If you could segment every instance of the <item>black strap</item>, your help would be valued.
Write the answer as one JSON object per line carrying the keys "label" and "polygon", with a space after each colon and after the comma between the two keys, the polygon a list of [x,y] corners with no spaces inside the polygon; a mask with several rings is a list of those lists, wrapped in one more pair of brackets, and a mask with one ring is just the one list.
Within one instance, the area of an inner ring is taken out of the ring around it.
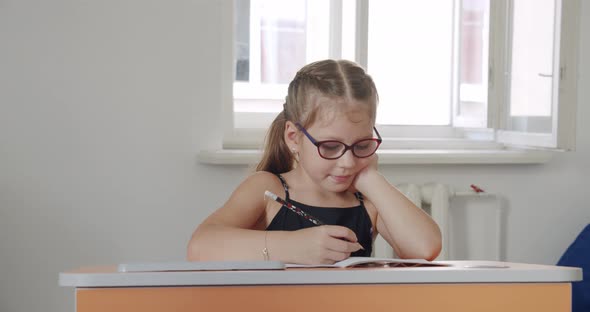
{"label": "black strap", "polygon": [[277,176],[280,180],[284,188],[285,192],[285,200],[289,201],[289,194],[288,187],[285,180],[284,179],[280,174],[276,174]]}
{"label": "black strap", "polygon": [[363,202],[364,198],[362,194],[363,193],[357,192],[354,193],[354,194],[356,198],[360,201],[361,205],[365,205],[364,204]]}

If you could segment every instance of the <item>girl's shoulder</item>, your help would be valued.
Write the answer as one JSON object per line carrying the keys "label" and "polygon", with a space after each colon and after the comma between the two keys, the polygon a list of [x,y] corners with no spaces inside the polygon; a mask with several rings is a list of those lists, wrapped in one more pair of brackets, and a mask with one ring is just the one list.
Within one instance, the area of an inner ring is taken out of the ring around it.
{"label": "girl's shoulder", "polygon": [[277,175],[270,172],[264,171],[258,171],[248,176],[242,183],[243,184],[239,188],[246,189],[250,192],[256,192],[261,194],[261,197],[266,190],[270,191],[276,194],[284,189]]}
{"label": "girl's shoulder", "polygon": [[246,178],[246,181],[248,181],[252,183],[264,183],[264,184],[268,183],[272,184],[273,183],[280,183],[280,181],[277,175],[273,173],[266,171],[257,171]]}

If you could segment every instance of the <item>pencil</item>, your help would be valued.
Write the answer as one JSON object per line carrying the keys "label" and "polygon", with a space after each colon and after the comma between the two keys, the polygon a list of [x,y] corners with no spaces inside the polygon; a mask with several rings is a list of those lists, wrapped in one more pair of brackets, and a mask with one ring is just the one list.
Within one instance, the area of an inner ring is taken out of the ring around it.
{"label": "pencil", "polygon": [[[265,190],[264,196],[269,198],[281,204],[289,209],[307,220],[316,225],[324,225],[324,223],[318,219],[306,213],[294,205],[290,203],[273,193],[267,190],[266,192]],[[359,243],[361,249],[364,250],[364,247]]]}
{"label": "pencil", "polygon": [[283,205],[289,209],[307,220],[316,225],[324,225],[324,223],[316,218],[310,215],[298,208],[294,205],[286,201],[280,197],[273,193],[267,190],[264,194],[266,198],[267,197],[270,198]]}

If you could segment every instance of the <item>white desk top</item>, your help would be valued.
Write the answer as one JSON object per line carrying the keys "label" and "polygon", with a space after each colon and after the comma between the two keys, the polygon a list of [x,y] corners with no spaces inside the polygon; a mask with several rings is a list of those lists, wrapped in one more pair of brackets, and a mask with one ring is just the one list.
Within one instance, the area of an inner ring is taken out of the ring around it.
{"label": "white desk top", "polygon": [[[345,269],[333,268],[313,268],[277,270],[210,271],[160,272],[143,272],[123,273],[117,272],[117,266],[89,267],[59,273],[59,285],[69,287],[125,287],[148,286],[208,286],[231,285],[292,285],[315,284],[404,284],[427,283],[565,283],[582,280],[582,268],[489,261],[438,261],[450,266],[443,267],[354,268]],[[508,268],[493,268],[505,266]]]}

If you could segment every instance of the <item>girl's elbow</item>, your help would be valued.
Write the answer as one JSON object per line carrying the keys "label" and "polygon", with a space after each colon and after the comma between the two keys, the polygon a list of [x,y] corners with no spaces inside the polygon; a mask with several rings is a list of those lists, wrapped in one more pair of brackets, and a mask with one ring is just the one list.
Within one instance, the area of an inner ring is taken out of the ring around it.
{"label": "girl's elbow", "polygon": [[442,236],[438,235],[434,237],[436,238],[431,239],[429,243],[430,244],[426,244],[424,252],[424,259],[431,261],[435,259],[440,253],[442,250]]}
{"label": "girl's elbow", "polygon": [[197,231],[195,231],[195,232],[192,236],[187,246],[187,253],[186,257],[187,261],[201,261],[201,255],[200,250],[202,250],[201,244],[199,239],[199,235],[197,235]]}
{"label": "girl's elbow", "polygon": [[402,249],[397,255],[404,259],[424,259],[428,261],[434,260],[440,253],[442,248],[442,244],[440,239],[432,238],[434,239],[426,239],[419,242],[415,241],[412,247],[406,250]]}
{"label": "girl's elbow", "polygon": [[188,245],[187,248],[187,253],[186,257],[187,261],[199,261],[200,259],[199,255],[198,250],[199,249],[196,243],[191,240]]}
{"label": "girl's elbow", "polygon": [[435,259],[440,253],[442,249],[442,244],[438,243],[439,244],[434,244],[425,252],[425,256],[424,259],[431,261]]}
{"label": "girl's elbow", "polygon": [[192,239],[191,242],[190,240],[187,247],[186,260],[189,261],[199,261],[198,250],[198,249],[195,243]]}

